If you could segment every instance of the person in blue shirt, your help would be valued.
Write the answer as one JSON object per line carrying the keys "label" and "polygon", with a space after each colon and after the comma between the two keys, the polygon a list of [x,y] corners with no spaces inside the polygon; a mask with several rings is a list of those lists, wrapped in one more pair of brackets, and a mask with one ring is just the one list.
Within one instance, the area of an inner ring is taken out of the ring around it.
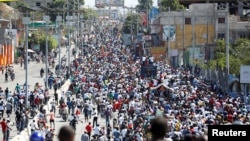
{"label": "person in blue shirt", "polygon": [[118,95],[119,95],[117,91],[114,93],[114,100],[118,100]]}
{"label": "person in blue shirt", "polygon": [[115,141],[121,141],[120,136],[120,132],[118,131],[118,127],[115,127],[113,132],[114,140]]}
{"label": "person in blue shirt", "polygon": [[72,104],[70,100],[68,100],[67,103],[68,109],[68,113],[70,113],[70,109],[72,108]]}

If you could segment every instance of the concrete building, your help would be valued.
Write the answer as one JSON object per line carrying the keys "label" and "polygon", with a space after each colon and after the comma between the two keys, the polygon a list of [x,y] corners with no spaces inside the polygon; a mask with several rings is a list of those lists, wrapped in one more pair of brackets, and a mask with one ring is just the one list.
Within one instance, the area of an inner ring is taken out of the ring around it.
{"label": "concrete building", "polygon": [[[45,7],[49,5],[49,3],[50,3],[54,0],[22,0],[23,2],[30,6],[30,8],[35,9],[35,10],[39,9],[40,6],[45,6]],[[12,2],[11,1],[10,6],[14,6],[16,2]]]}
{"label": "concrete building", "polygon": [[158,19],[160,19],[160,24],[162,28],[161,33],[158,34],[161,40],[164,41],[164,32],[163,30],[164,26],[169,26],[173,27],[174,33],[174,37],[169,44],[165,40],[165,46],[168,50],[168,45],[170,45],[170,51],[166,54],[171,56],[169,61],[171,61],[170,63],[175,66],[179,65],[192,64],[195,60],[204,58],[204,53],[202,48],[207,44],[213,44],[216,38],[224,38],[226,30],[226,18],[227,14],[225,9],[223,10],[218,10],[217,4],[191,4],[188,10],[180,11],[163,12],[158,15]]}
{"label": "concrete building", "polygon": [[[169,61],[173,66],[182,65],[193,64],[199,62],[203,63],[208,60],[212,58],[212,53],[211,48],[213,48],[214,44],[217,39],[225,39],[226,35],[227,19],[227,9],[218,9],[218,4],[214,3],[212,4],[191,4],[188,10],[180,11],[163,12],[158,15],[157,19],[160,20],[160,25],[154,34],[158,35],[161,41],[163,41],[163,46],[158,48],[158,47],[151,48],[152,55],[156,56],[171,56]],[[229,23],[229,41],[232,43],[239,38],[250,38],[250,24],[249,20],[242,21],[241,16],[235,15],[230,15],[228,19]],[[170,43],[164,40],[164,26],[168,26],[169,24],[174,30],[174,36]],[[170,49],[168,54],[168,44]],[[155,51],[158,54],[154,54]],[[166,49],[159,49],[164,48]],[[161,28],[161,30],[158,29]]]}

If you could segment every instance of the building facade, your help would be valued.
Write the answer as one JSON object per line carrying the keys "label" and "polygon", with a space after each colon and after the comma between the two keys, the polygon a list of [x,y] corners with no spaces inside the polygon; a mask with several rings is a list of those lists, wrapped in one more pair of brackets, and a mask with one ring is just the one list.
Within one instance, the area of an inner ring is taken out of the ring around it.
{"label": "building facade", "polygon": [[[180,65],[184,65],[191,64],[195,61],[204,59],[204,46],[208,44],[213,44],[217,38],[223,38],[221,34],[226,32],[226,18],[227,14],[226,10],[218,10],[217,4],[191,4],[188,10],[178,11],[163,12],[158,15],[158,17],[160,20],[160,24],[162,27],[161,33],[158,33],[161,40],[166,42],[163,46],[167,48],[167,56],[170,56],[170,63],[175,66]],[[167,39],[163,39],[166,34],[165,27],[169,27],[173,30],[170,30],[173,37],[169,38],[169,44]]]}

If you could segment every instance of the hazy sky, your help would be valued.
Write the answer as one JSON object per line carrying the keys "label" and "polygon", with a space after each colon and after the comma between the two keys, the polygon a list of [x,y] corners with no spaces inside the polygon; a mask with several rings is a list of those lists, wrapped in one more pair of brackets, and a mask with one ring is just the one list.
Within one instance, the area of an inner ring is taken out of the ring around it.
{"label": "hazy sky", "polygon": [[[138,3],[138,1],[136,0],[124,0],[125,2],[125,6],[130,7],[132,7],[133,5],[133,7],[137,5]],[[94,7],[95,5],[95,0],[85,0],[85,6]],[[153,0],[153,5],[156,6],[157,4],[157,0]]]}

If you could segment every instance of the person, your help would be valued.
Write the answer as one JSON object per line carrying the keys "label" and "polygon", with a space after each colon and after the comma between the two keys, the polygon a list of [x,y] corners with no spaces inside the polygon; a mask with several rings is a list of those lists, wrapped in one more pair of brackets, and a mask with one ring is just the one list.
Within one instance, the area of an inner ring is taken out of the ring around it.
{"label": "person", "polygon": [[77,120],[76,116],[74,116],[74,118],[70,121],[70,125],[74,130],[75,132],[76,130],[76,125],[78,121]]}
{"label": "person", "polygon": [[98,123],[98,114],[97,109],[96,111],[94,107],[93,109],[94,110],[93,117],[93,127],[95,127]]}
{"label": "person", "polygon": [[52,127],[52,124],[54,129],[55,127],[55,121],[54,123],[55,113],[52,111],[54,110],[51,110],[49,115],[50,117],[50,121],[49,119],[50,123],[50,127]]}
{"label": "person", "polygon": [[89,122],[89,123],[85,128],[89,137],[89,140],[91,138],[91,134],[92,130],[91,122]]}
{"label": "person", "polygon": [[32,132],[33,132],[37,129],[35,120],[32,120],[34,121],[30,123],[31,131]]}
{"label": "person", "polygon": [[43,77],[44,71],[44,69],[42,67],[40,71],[40,76]]}
{"label": "person", "polygon": [[89,140],[89,136],[87,132],[88,131],[84,131],[84,132],[81,137],[81,141],[89,141],[90,139]]}
{"label": "person", "polygon": [[50,131],[46,133],[45,138],[46,136],[46,141],[53,141],[54,135],[54,129],[50,129]]}
{"label": "person", "polygon": [[11,120],[7,119],[7,128],[6,137],[6,141],[9,141],[10,131],[11,130],[12,130],[10,127],[11,122],[9,121]]}
{"label": "person", "polygon": [[[167,132],[167,126],[168,128],[167,124],[168,126],[166,119],[165,119],[161,117],[158,117],[153,119],[152,118],[150,132],[152,133],[152,137],[151,141],[163,141],[165,136]],[[162,130],[159,130],[160,129]]]}
{"label": "person", "polygon": [[37,132],[33,132],[30,136],[30,141],[45,141],[44,135],[40,132],[36,131]]}
{"label": "person", "polygon": [[70,126],[64,126],[60,128],[58,135],[58,141],[74,141],[75,137],[75,133],[74,129]]}
{"label": "person", "polygon": [[6,137],[7,133],[7,123],[4,117],[3,120],[0,122],[2,130],[3,136],[3,140],[5,140],[7,136]]}

